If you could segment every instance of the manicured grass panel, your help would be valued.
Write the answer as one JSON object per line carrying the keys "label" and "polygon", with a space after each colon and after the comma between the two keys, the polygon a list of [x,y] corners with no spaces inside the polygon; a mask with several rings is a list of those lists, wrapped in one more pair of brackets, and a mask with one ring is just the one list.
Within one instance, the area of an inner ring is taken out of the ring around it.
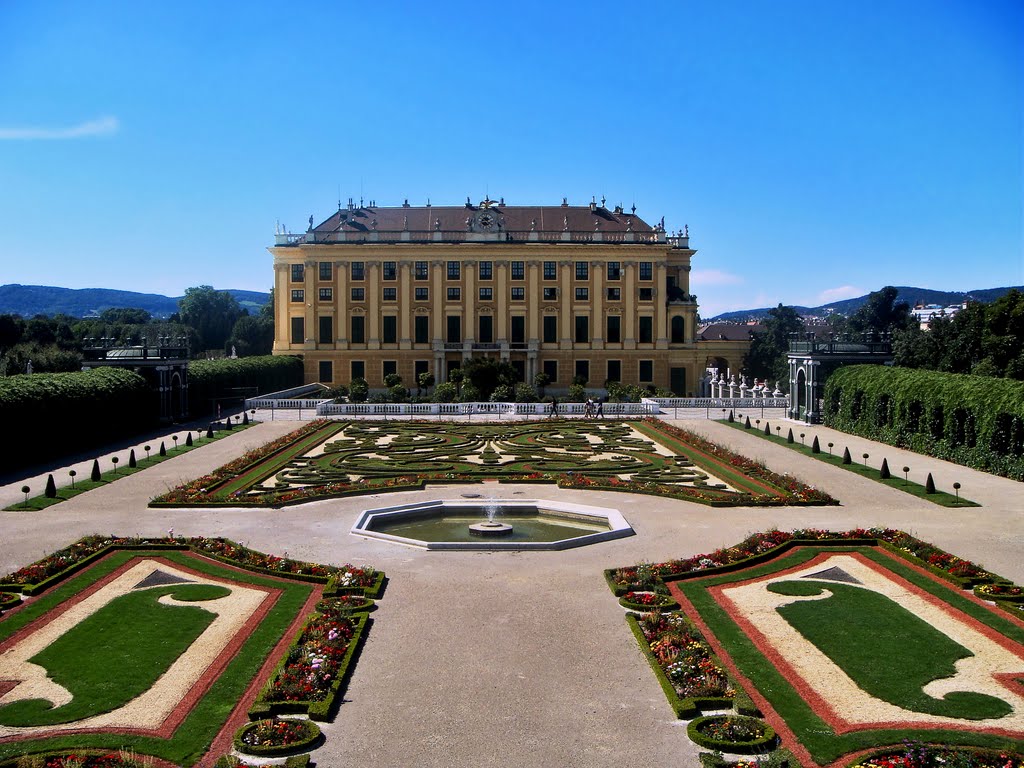
{"label": "manicured grass panel", "polygon": [[[170,740],[131,734],[108,734],[96,733],[56,736],[51,738],[0,744],[0,759],[17,756],[25,752],[66,751],[87,748],[115,750],[123,746],[186,766],[194,764],[211,744],[253,677],[257,674],[267,656],[302,608],[308,598],[311,587],[300,582],[269,581],[258,575],[232,570],[226,574],[217,563],[182,556],[175,552],[153,547],[160,556],[209,575],[249,584],[268,585],[285,590],[280,598]],[[76,576],[0,622],[0,640],[114,570],[140,551],[114,553],[87,573]]]}
{"label": "manicured grass panel", "polygon": [[[707,587],[733,581],[732,574],[723,573],[699,580],[693,578],[677,580],[679,587],[743,674],[750,679],[783,717],[800,742],[818,762],[824,764],[856,750],[900,744],[904,741],[935,742],[1003,749],[1015,742],[1008,738],[955,730],[900,729],[859,731],[838,736],[820,719],[780,672],[767,660],[707,591]],[[855,549],[918,586],[1018,642],[1024,642],[1024,629],[949,588],[922,575],[912,568],[869,547]],[[788,553],[774,561],[751,569],[743,574],[744,579],[755,578],[805,563],[817,555],[813,548]]]}

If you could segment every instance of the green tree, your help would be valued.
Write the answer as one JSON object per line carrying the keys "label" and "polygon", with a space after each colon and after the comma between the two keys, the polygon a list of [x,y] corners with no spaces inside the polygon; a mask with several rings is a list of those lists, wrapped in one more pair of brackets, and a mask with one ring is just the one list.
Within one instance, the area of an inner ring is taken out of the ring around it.
{"label": "green tree", "polygon": [[790,335],[803,329],[802,318],[793,307],[780,305],[768,311],[762,330],[753,334],[750,348],[744,360],[744,371],[755,378],[787,382],[789,377],[787,357]]}
{"label": "green tree", "polygon": [[349,385],[349,398],[352,402],[357,403],[365,402],[368,396],[369,392],[368,384],[365,379],[357,378],[351,381]]}
{"label": "green tree", "polygon": [[908,303],[897,300],[898,290],[892,286],[886,286],[878,291],[870,293],[863,305],[855,311],[849,319],[850,329],[855,332],[873,332],[880,333],[899,330],[907,328],[914,322]]}
{"label": "green tree", "polygon": [[419,374],[417,378],[417,383],[420,393],[425,389],[429,391],[431,387],[433,387],[435,383],[435,375],[429,371],[424,371]]}
{"label": "green tree", "polygon": [[536,374],[534,378],[534,385],[543,397],[545,389],[551,382],[551,377],[545,372],[541,371]]}
{"label": "green tree", "polygon": [[217,291],[210,286],[205,285],[187,289],[184,296],[179,302],[179,314],[182,322],[192,327],[198,332],[202,350],[222,349],[242,311],[236,300],[230,293]]}
{"label": "green tree", "polygon": [[235,346],[238,356],[263,355],[271,354],[274,340],[274,328],[273,321],[260,314],[255,316],[243,315],[237,319],[231,332],[230,337],[226,343],[226,347]]}

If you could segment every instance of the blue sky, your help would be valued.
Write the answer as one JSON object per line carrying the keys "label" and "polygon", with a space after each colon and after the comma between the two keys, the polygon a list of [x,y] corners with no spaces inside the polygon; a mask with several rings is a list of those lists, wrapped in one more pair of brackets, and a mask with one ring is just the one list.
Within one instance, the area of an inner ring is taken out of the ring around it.
{"label": "blue sky", "polygon": [[270,246],[276,220],[300,231],[311,213],[319,223],[349,196],[390,204],[453,204],[502,195],[508,204],[584,203],[602,195],[674,230],[688,225],[696,254],[691,283],[705,317],[727,310],[783,303],[813,305],[895,284],[962,290],[1023,283],[1024,4],[1014,0],[888,0],[883,3],[822,2],[498,3],[166,3],[5,1],[0,4],[0,216],[5,225],[0,282],[125,289],[178,295],[191,285],[267,290],[272,282]]}

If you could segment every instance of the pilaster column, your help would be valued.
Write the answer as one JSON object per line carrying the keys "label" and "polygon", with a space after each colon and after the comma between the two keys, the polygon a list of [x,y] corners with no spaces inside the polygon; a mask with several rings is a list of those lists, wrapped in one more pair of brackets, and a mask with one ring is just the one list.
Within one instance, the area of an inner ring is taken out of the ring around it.
{"label": "pilaster column", "polygon": [[636,349],[636,329],[638,310],[638,301],[636,285],[636,262],[632,261],[623,262],[623,349]]}
{"label": "pilaster column", "polygon": [[[446,341],[445,329],[446,319],[445,303],[446,299],[443,286],[443,273],[444,263],[433,259],[429,264],[429,273],[431,285],[431,306],[433,326],[433,340],[438,341]],[[446,381],[439,377],[438,381]]]}
{"label": "pilaster column", "polygon": [[274,268],[274,291],[275,303],[274,310],[275,330],[274,349],[279,352],[288,348],[290,341],[290,327],[289,310],[290,292],[288,283],[290,267],[287,263],[275,263]]}
{"label": "pilaster column", "polygon": [[380,349],[380,323],[381,289],[380,261],[367,262],[368,279],[367,294],[368,334],[368,349]]}
{"label": "pilaster column", "polygon": [[407,260],[398,262],[399,277],[398,300],[399,305],[398,336],[400,349],[412,349],[412,334],[410,310],[413,300],[411,288],[411,262]]}
{"label": "pilaster column", "polygon": [[349,263],[339,260],[335,265],[335,298],[336,316],[335,320],[337,340],[335,349],[347,349],[350,323],[348,315],[348,304],[350,287],[348,279],[349,273]]}
{"label": "pilaster column", "polygon": [[[508,274],[509,264],[508,260],[494,261],[495,281],[495,311],[496,319],[495,338],[499,341],[508,341],[510,333],[509,329],[510,303],[508,280]],[[533,297],[528,297],[531,301]]]}
{"label": "pilaster column", "polygon": [[476,262],[463,261],[461,271],[464,288],[463,307],[463,332],[464,340],[471,342],[477,338],[478,322],[476,314],[476,305],[477,301],[476,290]]}
{"label": "pilaster column", "polygon": [[559,293],[560,317],[559,322],[561,334],[561,340],[560,349],[572,350],[574,334],[574,324],[572,314],[572,271],[574,266],[572,261],[560,260],[559,265]]}
{"label": "pilaster column", "polygon": [[592,330],[591,349],[604,349],[604,334],[605,328],[603,304],[604,300],[604,282],[605,262],[595,261],[591,263],[592,288],[591,303],[592,308],[591,325]]}
{"label": "pilaster column", "polygon": [[667,349],[669,336],[667,314],[667,302],[668,298],[667,281],[667,269],[665,264],[658,262],[655,268],[655,286],[654,290],[655,310],[654,324],[655,328],[654,340],[656,349]]}
{"label": "pilaster column", "polygon": [[318,323],[316,315],[317,289],[316,291],[317,265],[316,260],[306,260],[304,274],[304,292],[305,342],[304,347],[309,350],[316,349],[318,330]]}

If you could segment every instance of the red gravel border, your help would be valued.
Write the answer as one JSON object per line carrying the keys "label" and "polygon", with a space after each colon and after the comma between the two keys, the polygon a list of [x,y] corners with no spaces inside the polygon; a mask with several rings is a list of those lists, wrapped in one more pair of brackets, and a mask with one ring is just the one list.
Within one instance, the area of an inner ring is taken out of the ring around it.
{"label": "red gravel border", "polygon": [[[821,697],[782,657],[771,641],[747,620],[722,592],[728,587],[772,579],[802,570],[838,553],[833,551],[824,551],[807,562],[760,577],[707,588],[708,592],[761,653],[837,735],[862,730],[910,728],[920,730],[958,730],[1020,738],[1024,731],[986,727],[973,728],[968,724],[945,725],[902,721],[852,724],[842,718],[830,702]],[[694,621],[728,671],[751,696],[769,723],[783,739],[784,744],[805,764],[816,764],[781,716],[746,676],[741,673],[729,654],[675,582],[669,582],[669,589],[689,618]],[[858,552],[847,551],[842,553],[854,556],[868,567],[968,625],[1002,647],[1021,658],[1021,673],[1007,673],[994,676],[1002,685],[1012,690],[1022,685],[1019,679],[1024,675],[1024,648],[1015,642]],[[908,562],[880,547],[875,549],[895,562],[907,565],[934,582],[993,611],[993,606],[970,593],[960,591],[925,568]],[[844,755],[829,767],[845,765],[855,756],[867,754],[887,745],[882,745]],[[802,545],[789,550],[819,549],[813,545]],[[1024,627],[1024,621],[1009,615],[1010,621]],[[709,574],[707,579],[721,574]]]}

